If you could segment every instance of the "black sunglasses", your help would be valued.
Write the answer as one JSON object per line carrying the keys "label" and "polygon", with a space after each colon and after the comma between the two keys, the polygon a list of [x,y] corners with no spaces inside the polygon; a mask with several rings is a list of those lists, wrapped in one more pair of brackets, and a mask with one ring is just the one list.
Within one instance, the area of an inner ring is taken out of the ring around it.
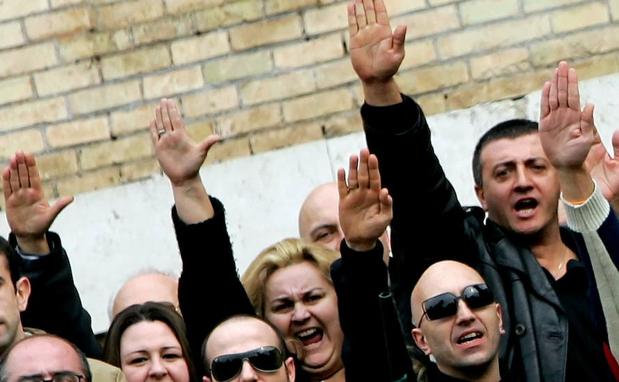
{"label": "black sunglasses", "polygon": [[278,370],[282,365],[284,360],[284,356],[278,348],[273,346],[264,346],[243,353],[229,354],[219,356],[214,359],[211,364],[211,375],[218,381],[228,381],[235,377],[241,372],[244,361],[247,360],[254,369],[261,372],[272,373]]}
{"label": "black sunglasses", "polygon": [[476,284],[465,287],[462,292],[461,296],[456,296],[452,293],[445,293],[429,298],[422,303],[423,313],[417,326],[419,328],[425,315],[430,320],[434,320],[449,317],[455,315],[458,309],[458,300],[462,299],[470,309],[478,309],[489,305],[494,302],[494,298],[491,292],[488,288],[486,284]]}

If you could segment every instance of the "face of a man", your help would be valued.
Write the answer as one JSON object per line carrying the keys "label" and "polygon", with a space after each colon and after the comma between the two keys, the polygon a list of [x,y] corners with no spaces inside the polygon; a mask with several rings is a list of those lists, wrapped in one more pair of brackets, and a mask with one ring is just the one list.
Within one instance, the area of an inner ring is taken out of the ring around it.
{"label": "face of a man", "polygon": [[8,357],[6,365],[6,370],[7,382],[16,382],[25,377],[41,376],[44,379],[50,379],[55,373],[70,373],[78,375],[85,376],[79,356],[69,344],[60,339],[46,336],[29,338],[21,342],[12,349]]}
{"label": "face of a man", "polygon": [[457,314],[451,316],[431,320],[426,317],[420,322],[423,312],[422,303],[432,297],[448,292],[452,293],[456,296],[460,296],[466,287],[484,282],[477,272],[463,264],[451,261],[445,261],[432,265],[422,276],[413,293],[412,302],[414,323],[420,324],[418,328],[413,329],[412,334],[419,347],[427,354],[433,355],[440,370],[449,375],[456,377],[464,377],[463,371],[479,368],[483,370],[492,366],[496,367],[498,373],[498,347],[502,330],[501,313],[499,305],[495,303],[476,309],[470,308],[462,299],[458,300]]}
{"label": "face of a man", "polygon": [[487,210],[489,218],[496,223],[517,233],[526,235],[538,233],[557,224],[557,206],[560,189],[557,173],[548,160],[542,148],[538,134],[530,134],[512,139],[501,139],[490,142],[482,149],[480,157],[481,161],[483,186],[476,186],[476,192],[482,206]]}
{"label": "face of a man", "polygon": [[178,284],[177,280],[169,276],[158,273],[146,273],[134,277],[128,280],[118,291],[114,299],[112,307],[112,318],[129,306],[136,304],[142,304],[149,301],[160,302],[166,302],[178,307]]}
{"label": "face of a man", "polygon": [[[232,319],[216,328],[209,337],[206,349],[207,360],[211,366],[214,359],[221,356],[242,353],[267,346],[271,346],[282,350],[278,336],[271,327],[257,319],[246,317]],[[293,360],[289,356],[284,362],[280,368],[272,372],[265,372],[255,369],[248,360],[243,361],[240,372],[229,381],[295,382],[295,370]],[[204,381],[218,381],[213,375],[212,379],[204,377]]]}
{"label": "face of a man", "polygon": [[28,279],[22,278],[17,281],[16,286],[14,286],[11,277],[6,256],[0,253],[0,354],[4,352],[8,347],[23,336],[23,331],[20,318],[20,312],[25,310],[30,292],[30,285]]}
{"label": "face of a man", "polygon": [[334,250],[339,250],[339,246],[344,236],[340,228],[338,208],[339,198],[336,183],[329,183],[320,186],[313,190],[308,196],[301,208],[299,219],[299,232],[302,239],[306,241],[319,244]]}

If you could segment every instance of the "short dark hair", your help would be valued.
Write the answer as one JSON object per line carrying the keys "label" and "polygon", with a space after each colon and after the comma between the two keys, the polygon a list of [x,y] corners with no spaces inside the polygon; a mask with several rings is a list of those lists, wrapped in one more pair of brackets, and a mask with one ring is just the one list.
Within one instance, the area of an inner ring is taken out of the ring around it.
{"label": "short dark hair", "polygon": [[85,382],[92,382],[92,373],[86,356],[75,344],[65,339],[55,335],[44,333],[39,334],[33,334],[25,337],[11,345],[4,353],[0,359],[0,381],[6,381],[8,377],[6,373],[6,366],[9,355],[14,348],[18,345],[29,340],[37,338],[51,338],[60,340],[68,344],[75,352],[78,356],[80,360],[82,371],[84,374]]}
{"label": "short dark hair", "polygon": [[103,352],[105,361],[117,367],[121,367],[120,352],[120,346],[122,334],[132,325],[145,321],[149,321],[153,322],[158,321],[167,325],[174,334],[179,343],[190,374],[190,382],[197,382],[197,375],[192,360],[190,347],[186,335],[186,331],[184,322],[182,318],[175,310],[173,306],[156,302],[146,302],[146,303],[132,305],[123,310],[115,317],[110,326],[106,339]]}
{"label": "short dark hair", "polygon": [[207,356],[206,352],[207,344],[213,332],[220,327],[225,324],[231,321],[236,321],[255,320],[264,323],[271,328],[277,337],[279,344],[279,348],[285,356],[289,356],[289,352],[286,346],[286,343],[283,335],[275,325],[263,318],[255,315],[243,314],[238,314],[229,317],[218,324],[207,336],[203,342],[201,352],[202,358],[204,365],[204,369],[208,375],[210,372],[210,365]]}
{"label": "short dark hair", "polygon": [[510,119],[502,122],[494,126],[485,133],[482,136],[477,143],[475,148],[472,162],[472,166],[474,181],[477,186],[482,186],[483,183],[482,174],[481,152],[485,146],[491,142],[502,139],[514,139],[523,136],[533,134],[538,132],[538,123],[527,119]]}
{"label": "short dark hair", "polygon": [[0,256],[4,256],[6,260],[11,278],[11,282],[13,285],[15,287],[18,280],[22,277],[23,273],[20,260],[16,251],[4,237],[0,236]]}

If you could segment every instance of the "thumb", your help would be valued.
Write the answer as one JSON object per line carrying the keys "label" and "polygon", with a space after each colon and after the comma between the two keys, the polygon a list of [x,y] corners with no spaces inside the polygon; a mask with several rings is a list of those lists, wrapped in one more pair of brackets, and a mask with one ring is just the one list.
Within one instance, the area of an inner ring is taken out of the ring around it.
{"label": "thumb", "polygon": [[398,25],[393,32],[393,47],[396,51],[403,52],[404,50],[404,46],[407,28],[406,25]]}
{"label": "thumb", "polygon": [[581,123],[581,127],[583,134],[589,134],[590,130],[595,135],[594,116],[593,117],[594,109],[594,104],[587,103],[582,112],[581,117],[581,121],[585,123]]}
{"label": "thumb", "polygon": [[209,151],[211,147],[215,144],[220,141],[220,136],[216,134],[211,134],[200,143],[199,146],[200,150],[206,155]]}
{"label": "thumb", "polygon": [[54,204],[50,206],[50,208],[48,212],[48,217],[50,221],[50,226],[53,221],[64,208],[74,201],[74,197],[72,196],[66,196],[57,200]]}

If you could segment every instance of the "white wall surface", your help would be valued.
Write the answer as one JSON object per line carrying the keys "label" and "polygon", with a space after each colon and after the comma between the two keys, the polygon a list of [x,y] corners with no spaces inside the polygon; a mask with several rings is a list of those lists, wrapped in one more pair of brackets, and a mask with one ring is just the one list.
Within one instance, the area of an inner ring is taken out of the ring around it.
{"label": "white wall surface", "polygon": [[[180,261],[170,216],[172,197],[167,180],[159,175],[149,180],[106,190],[77,195],[74,203],[65,210],[51,228],[60,234],[72,263],[75,280],[84,304],[92,316],[94,332],[104,331],[108,325],[107,309],[111,296],[126,278],[144,268],[155,268],[180,274]],[[335,169],[347,163],[347,157],[365,145],[363,134],[354,134],[328,140],[324,140],[205,167],[202,171],[202,176],[209,192],[223,201],[227,210],[228,225],[240,273],[244,270],[255,255],[266,246],[283,238],[297,236],[297,211],[308,192],[317,185],[335,179]],[[456,189],[463,204],[477,204],[474,194],[470,163],[474,146],[478,138],[486,129],[503,120],[517,117],[538,119],[539,92],[519,99],[478,105],[472,108],[429,117],[435,150]],[[583,101],[595,103],[597,125],[608,148],[612,131],[619,126],[619,75],[612,75],[583,82],[581,88]],[[3,217],[0,221],[0,232],[8,234],[7,222]]]}

